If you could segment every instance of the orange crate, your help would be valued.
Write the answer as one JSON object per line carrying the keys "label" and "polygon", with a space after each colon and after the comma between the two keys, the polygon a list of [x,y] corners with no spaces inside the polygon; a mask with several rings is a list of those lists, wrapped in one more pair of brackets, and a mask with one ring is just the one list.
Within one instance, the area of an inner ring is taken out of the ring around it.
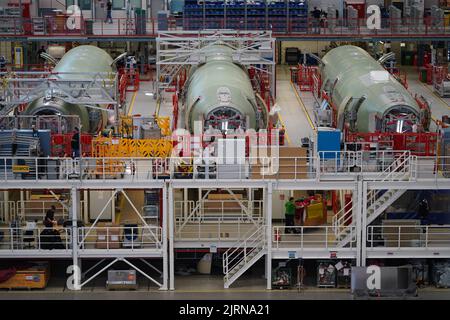
{"label": "orange crate", "polygon": [[46,287],[50,276],[50,270],[48,265],[40,265],[36,266],[22,270],[17,270],[16,274],[5,282],[0,283],[0,289],[42,289]]}

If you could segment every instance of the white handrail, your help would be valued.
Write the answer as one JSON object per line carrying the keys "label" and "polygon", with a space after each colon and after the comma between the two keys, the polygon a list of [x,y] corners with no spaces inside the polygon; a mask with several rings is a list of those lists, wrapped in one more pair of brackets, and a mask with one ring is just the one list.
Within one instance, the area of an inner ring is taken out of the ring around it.
{"label": "white handrail", "polygon": [[34,250],[70,250],[71,238],[71,228],[65,228],[57,229],[60,235],[60,239],[57,239],[54,232],[49,232],[54,229],[43,227],[35,227],[31,228],[23,227],[9,227],[5,228],[0,228],[3,238],[0,242],[0,251],[5,250],[11,251]]}
{"label": "white handrail", "polygon": [[264,248],[265,244],[266,233],[265,231],[266,225],[261,225],[255,230],[250,229],[244,236],[243,239],[238,241],[225,252],[223,256],[223,270],[226,277],[228,276],[229,272],[243,261],[247,262],[247,258],[249,254],[258,248],[260,249]]}
{"label": "white handrail", "polygon": [[[450,225],[397,225],[387,225],[367,226],[367,240],[370,244],[368,247],[372,249],[376,247],[393,248],[408,248],[418,246],[426,249],[429,248],[445,248],[450,249]],[[380,231],[375,230],[380,228]]]}
{"label": "white handrail", "polygon": [[[379,176],[383,176],[386,172],[388,174],[380,180],[382,182],[387,181],[394,172],[399,172],[395,169],[406,166],[407,161],[409,164],[410,159],[410,155],[409,151],[405,151],[399,158],[406,156],[403,161],[397,162],[397,160],[396,160]],[[368,192],[367,197],[368,197],[367,206],[369,209],[375,203],[378,198],[377,196],[384,190],[377,190],[373,189]],[[394,169],[391,168],[394,167]]]}
{"label": "white handrail", "polygon": [[[302,250],[305,248],[336,248],[340,246],[340,240],[336,238],[334,240],[327,238],[332,230],[332,226],[280,226],[274,226],[272,229],[273,242],[274,244],[273,248],[280,249],[282,244],[284,248],[298,248]],[[354,237],[356,226],[352,225],[348,226],[350,231],[351,247],[353,247]],[[293,234],[285,231],[287,229],[293,229],[297,232]],[[309,230],[313,232],[308,233]]]}
{"label": "white handrail", "polygon": [[[83,227],[79,228],[80,241],[78,245],[80,250],[93,249],[107,249],[105,250],[117,249],[121,247],[126,247],[132,249],[136,249],[149,246],[157,248],[162,248],[162,228],[158,226],[123,226],[113,227],[107,226],[109,227],[92,227],[94,228]],[[93,232],[89,236],[85,235],[85,231],[92,229]],[[127,239],[126,236],[131,236],[130,239]],[[129,231],[126,234],[125,231]]]}

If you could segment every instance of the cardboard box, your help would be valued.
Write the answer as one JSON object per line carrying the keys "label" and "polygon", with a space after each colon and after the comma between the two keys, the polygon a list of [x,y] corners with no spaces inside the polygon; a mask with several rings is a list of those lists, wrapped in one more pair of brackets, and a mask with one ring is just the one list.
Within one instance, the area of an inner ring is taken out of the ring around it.
{"label": "cardboard box", "polygon": [[[278,169],[275,174],[262,176],[261,171],[263,167],[259,159],[257,164],[251,164],[251,179],[273,179],[306,179],[309,168],[306,157],[307,155],[307,148],[291,147],[280,147],[279,152]],[[266,153],[269,158],[271,155],[270,148],[269,148]]]}
{"label": "cardboard box", "polygon": [[119,249],[121,246],[119,225],[110,223],[106,223],[98,226],[100,228],[96,230],[97,237],[96,244],[96,248],[101,249]]}
{"label": "cardboard box", "polygon": [[38,265],[22,270],[18,270],[14,276],[4,282],[0,283],[0,289],[42,289],[46,287],[49,279],[50,274],[50,270],[48,265]]}

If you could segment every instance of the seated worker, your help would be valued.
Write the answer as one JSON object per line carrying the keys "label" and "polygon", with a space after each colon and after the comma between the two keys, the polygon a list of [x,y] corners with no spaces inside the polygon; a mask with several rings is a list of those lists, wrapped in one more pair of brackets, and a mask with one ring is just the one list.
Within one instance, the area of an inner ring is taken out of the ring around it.
{"label": "seated worker", "polygon": [[54,217],[56,209],[53,204],[50,209],[46,213],[46,215],[43,222],[45,227],[40,235],[40,244],[41,249],[45,249],[49,250],[54,249],[64,249],[64,246],[59,231],[54,228],[57,226],[57,222]]}
{"label": "seated worker", "polygon": [[54,218],[55,210],[56,212],[56,208],[53,204],[49,210],[47,210],[46,215],[44,219],[44,226],[47,228],[53,228],[57,223],[57,222]]}

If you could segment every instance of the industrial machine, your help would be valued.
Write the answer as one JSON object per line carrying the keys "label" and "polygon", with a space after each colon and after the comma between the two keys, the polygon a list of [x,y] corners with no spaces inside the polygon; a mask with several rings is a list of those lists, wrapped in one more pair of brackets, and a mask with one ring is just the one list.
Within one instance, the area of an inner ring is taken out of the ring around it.
{"label": "industrial machine", "polygon": [[[84,132],[96,132],[107,124],[108,120],[108,113],[102,110],[103,106],[78,105],[66,102],[62,97],[58,96],[58,92],[43,92],[42,97],[36,99],[27,106],[22,114],[27,115],[76,115],[80,117],[81,129]],[[114,62],[110,55],[103,50],[95,46],[88,45],[84,45],[73,48],[63,56],[53,69],[53,73],[60,78],[69,80],[76,77],[75,73],[92,73],[91,77],[95,77],[94,73],[98,72],[103,73],[112,73],[114,70]]]}
{"label": "industrial machine", "polygon": [[138,286],[137,283],[136,270],[108,270],[108,274],[107,287],[108,290],[136,290]]}
{"label": "industrial machine", "polygon": [[194,132],[194,121],[201,121],[203,128],[212,128],[220,130],[224,133],[228,133],[232,130],[241,129],[245,130],[251,128],[257,130],[266,128],[268,121],[268,111],[264,100],[254,92],[248,71],[244,66],[239,64],[233,60],[233,48],[224,43],[204,47],[202,51],[205,57],[204,63],[191,68],[185,87],[185,126],[190,132]]}

